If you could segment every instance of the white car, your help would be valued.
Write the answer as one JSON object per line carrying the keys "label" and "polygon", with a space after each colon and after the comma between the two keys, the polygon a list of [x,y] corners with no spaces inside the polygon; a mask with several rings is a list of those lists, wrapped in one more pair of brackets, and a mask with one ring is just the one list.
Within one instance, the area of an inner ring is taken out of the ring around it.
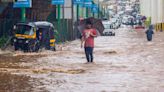
{"label": "white car", "polygon": [[108,21],[104,21],[101,23],[103,23],[105,30],[104,28],[103,35],[106,36],[115,36],[115,32],[113,28],[112,30],[112,24],[113,26],[112,22]]}

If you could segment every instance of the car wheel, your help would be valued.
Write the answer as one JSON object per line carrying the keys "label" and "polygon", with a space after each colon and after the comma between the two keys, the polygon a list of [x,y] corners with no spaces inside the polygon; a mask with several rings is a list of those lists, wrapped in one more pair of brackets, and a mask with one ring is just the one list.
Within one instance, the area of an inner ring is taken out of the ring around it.
{"label": "car wheel", "polygon": [[54,46],[53,51],[56,51],[56,47],[55,48]]}
{"label": "car wheel", "polygon": [[38,52],[40,48],[40,47],[39,43],[36,43],[34,47],[34,52]]}
{"label": "car wheel", "polygon": [[14,44],[14,48],[16,52],[19,48],[20,47],[16,44]]}
{"label": "car wheel", "polygon": [[30,43],[29,43],[27,47],[29,52],[38,52],[40,48],[40,45],[39,41],[36,40],[34,41]]}

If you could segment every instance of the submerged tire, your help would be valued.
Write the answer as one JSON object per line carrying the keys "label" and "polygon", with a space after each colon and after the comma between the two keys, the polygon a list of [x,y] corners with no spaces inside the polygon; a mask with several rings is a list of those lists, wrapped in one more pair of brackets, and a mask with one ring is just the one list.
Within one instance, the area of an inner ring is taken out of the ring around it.
{"label": "submerged tire", "polygon": [[56,47],[55,48],[54,46],[53,51],[56,51]]}
{"label": "submerged tire", "polygon": [[18,45],[14,44],[14,49],[16,52],[19,48]]}
{"label": "submerged tire", "polygon": [[37,44],[36,42],[34,46],[32,46],[31,51],[34,52],[38,52],[40,48],[38,41]]}

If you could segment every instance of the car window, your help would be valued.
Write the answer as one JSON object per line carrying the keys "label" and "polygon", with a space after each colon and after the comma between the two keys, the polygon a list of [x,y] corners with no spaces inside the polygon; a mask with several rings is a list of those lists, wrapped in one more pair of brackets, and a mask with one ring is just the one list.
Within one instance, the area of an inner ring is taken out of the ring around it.
{"label": "car window", "polygon": [[110,25],[108,24],[104,24],[104,28],[106,29],[110,29]]}

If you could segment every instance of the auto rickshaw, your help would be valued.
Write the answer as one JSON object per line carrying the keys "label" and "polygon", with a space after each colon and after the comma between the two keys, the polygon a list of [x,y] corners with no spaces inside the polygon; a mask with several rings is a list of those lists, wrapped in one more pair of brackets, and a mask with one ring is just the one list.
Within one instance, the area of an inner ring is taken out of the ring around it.
{"label": "auto rickshaw", "polygon": [[48,50],[54,50],[54,51],[56,50],[55,45],[55,36],[56,30],[55,32],[53,24],[45,21],[39,21],[37,22],[21,23],[17,23],[14,27],[14,34],[13,43],[15,50],[19,50],[20,49],[26,52],[37,52],[40,50],[38,49],[44,48]]}

